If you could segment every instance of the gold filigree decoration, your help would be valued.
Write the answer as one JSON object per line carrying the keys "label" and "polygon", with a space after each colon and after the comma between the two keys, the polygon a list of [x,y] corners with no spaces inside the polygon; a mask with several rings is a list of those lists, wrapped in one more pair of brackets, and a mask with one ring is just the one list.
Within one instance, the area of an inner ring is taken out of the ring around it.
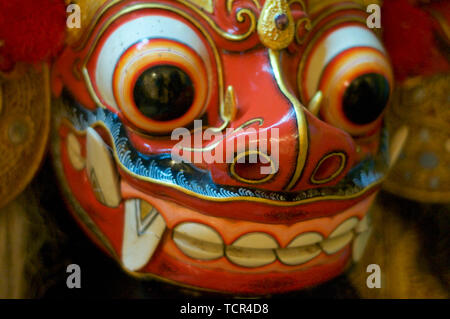
{"label": "gold filigree decoration", "polygon": [[223,121],[223,123],[221,127],[217,128],[217,131],[221,131],[227,127],[234,119],[237,112],[237,102],[234,89],[233,86],[228,86],[226,92],[224,101],[221,103],[220,108],[220,115]]}
{"label": "gold filigree decoration", "polygon": [[246,21],[247,17],[250,21],[250,25],[247,31],[242,34],[233,34],[226,31],[216,24],[217,23],[201,10],[200,10],[186,0],[176,0],[179,2],[190,8],[203,18],[213,29],[217,33],[222,37],[230,41],[242,41],[248,38],[255,32],[256,28],[256,19],[255,12],[247,8],[237,8],[235,18],[238,23],[242,23]]}
{"label": "gold filigree decoration", "polygon": [[195,4],[199,7],[203,9],[205,11],[211,14],[214,12],[214,1],[212,0],[187,0]]}
{"label": "gold filigree decoration", "polygon": [[313,115],[318,116],[323,102],[323,95],[322,91],[318,91],[312,98],[309,103],[308,105],[308,109]]}
{"label": "gold filigree decoration", "polygon": [[[228,86],[226,91],[224,100],[220,102],[220,107],[219,111],[221,119],[222,119],[223,123],[220,127],[209,127],[208,129],[213,132],[217,133],[223,131],[234,119],[237,112],[237,102],[235,94],[234,87],[232,86]],[[205,127],[200,128],[204,129]]]}
{"label": "gold filigree decoration", "polygon": [[[226,6],[227,8],[227,12],[230,14],[232,10],[233,2],[234,4],[235,0],[227,0]],[[259,11],[261,8],[261,6],[258,0],[251,0],[254,4]]]}
{"label": "gold filigree decoration", "polygon": [[[299,19],[295,22],[295,38],[296,42],[300,45],[303,44],[306,38],[306,33],[302,36],[300,36],[300,29],[302,26],[306,29],[304,30],[308,32],[312,29],[312,22],[309,16],[306,16]],[[303,12],[307,14],[307,9],[305,4],[303,0],[291,0],[289,3],[290,7],[294,4],[299,4],[301,7]]]}
{"label": "gold filigree decoration", "polygon": [[267,0],[264,5],[258,21],[257,31],[263,45],[273,50],[280,50],[286,48],[293,41],[295,33],[295,25],[288,2],[285,0]]}

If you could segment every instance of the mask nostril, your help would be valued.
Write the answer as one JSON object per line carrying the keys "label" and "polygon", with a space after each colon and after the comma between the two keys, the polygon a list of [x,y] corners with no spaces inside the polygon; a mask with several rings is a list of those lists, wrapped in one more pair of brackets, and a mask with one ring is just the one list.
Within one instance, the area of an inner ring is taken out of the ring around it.
{"label": "mask nostril", "polygon": [[339,176],[344,169],[346,165],[347,158],[345,154],[340,152],[335,152],[337,153],[332,153],[327,155],[320,160],[313,172],[310,179],[311,183],[316,184],[322,184],[327,183]]}
{"label": "mask nostril", "polygon": [[[259,184],[264,183],[272,179],[275,174],[275,168],[274,164],[272,160],[268,155],[254,151],[256,152],[249,152],[238,154],[234,159],[229,168],[231,176],[235,179],[241,182],[249,184]],[[267,171],[271,172],[269,174],[265,173]]]}

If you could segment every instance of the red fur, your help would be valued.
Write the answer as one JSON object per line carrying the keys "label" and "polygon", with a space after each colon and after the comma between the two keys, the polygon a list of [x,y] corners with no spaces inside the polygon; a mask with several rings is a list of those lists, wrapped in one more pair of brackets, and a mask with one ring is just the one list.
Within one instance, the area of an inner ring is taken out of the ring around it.
{"label": "red fur", "polygon": [[64,42],[66,17],[64,0],[0,0],[0,38],[3,42],[3,46],[0,47],[0,70],[11,70],[16,62],[35,63],[48,60],[55,56],[61,48]]}
{"label": "red fur", "polygon": [[384,2],[382,14],[382,21],[384,29],[384,43],[391,57],[392,62],[397,80],[401,81],[411,76],[424,75],[430,75],[448,69],[449,65],[437,47],[435,40],[435,34],[436,30],[434,22],[430,14],[426,12],[425,7],[413,6],[412,1],[404,0],[390,0]]}

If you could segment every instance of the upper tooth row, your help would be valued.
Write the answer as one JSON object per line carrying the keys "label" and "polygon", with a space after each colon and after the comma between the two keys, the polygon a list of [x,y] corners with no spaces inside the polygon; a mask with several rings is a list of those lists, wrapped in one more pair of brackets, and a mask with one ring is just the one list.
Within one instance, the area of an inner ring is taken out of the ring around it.
{"label": "upper tooth row", "polygon": [[354,236],[353,229],[357,234],[368,229],[369,221],[367,215],[360,222],[357,217],[352,217],[346,220],[342,223],[325,239],[321,234],[314,232],[309,232],[301,234],[294,238],[286,248],[280,248],[278,242],[269,234],[260,232],[248,233],[240,237],[230,245],[225,245],[223,240],[219,233],[212,228],[203,224],[197,223],[187,222],[180,224],[173,229],[173,239],[177,246],[183,253],[192,258],[202,260],[213,260],[225,256],[232,262],[240,266],[249,267],[260,267],[274,262],[277,258],[286,265],[297,265],[305,263],[311,260],[317,256],[323,251],[328,254],[333,254],[339,251],[349,244]]}

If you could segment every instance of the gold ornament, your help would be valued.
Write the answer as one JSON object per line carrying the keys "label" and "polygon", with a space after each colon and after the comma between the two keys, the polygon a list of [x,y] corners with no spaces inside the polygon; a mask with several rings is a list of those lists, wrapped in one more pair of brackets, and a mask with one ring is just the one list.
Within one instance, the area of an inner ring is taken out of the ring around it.
{"label": "gold ornament", "polygon": [[8,78],[0,75],[0,163],[0,208],[21,193],[33,178],[40,165],[45,153],[50,127],[50,91],[48,70],[47,66],[43,66],[41,71],[31,69],[20,76]]}
{"label": "gold ornament", "polygon": [[419,77],[408,80],[396,89],[393,98],[392,105],[386,115],[386,121],[391,134],[400,127],[405,125],[409,127],[409,136],[404,147],[384,184],[385,189],[396,194],[416,201],[427,202],[450,202],[450,74],[439,74],[429,77]]}
{"label": "gold ornament", "polygon": [[261,42],[267,47],[273,50],[280,50],[285,48],[291,44],[294,38],[295,32],[295,24],[289,6],[288,1],[284,0],[267,0],[263,7],[258,21],[257,30]]}

